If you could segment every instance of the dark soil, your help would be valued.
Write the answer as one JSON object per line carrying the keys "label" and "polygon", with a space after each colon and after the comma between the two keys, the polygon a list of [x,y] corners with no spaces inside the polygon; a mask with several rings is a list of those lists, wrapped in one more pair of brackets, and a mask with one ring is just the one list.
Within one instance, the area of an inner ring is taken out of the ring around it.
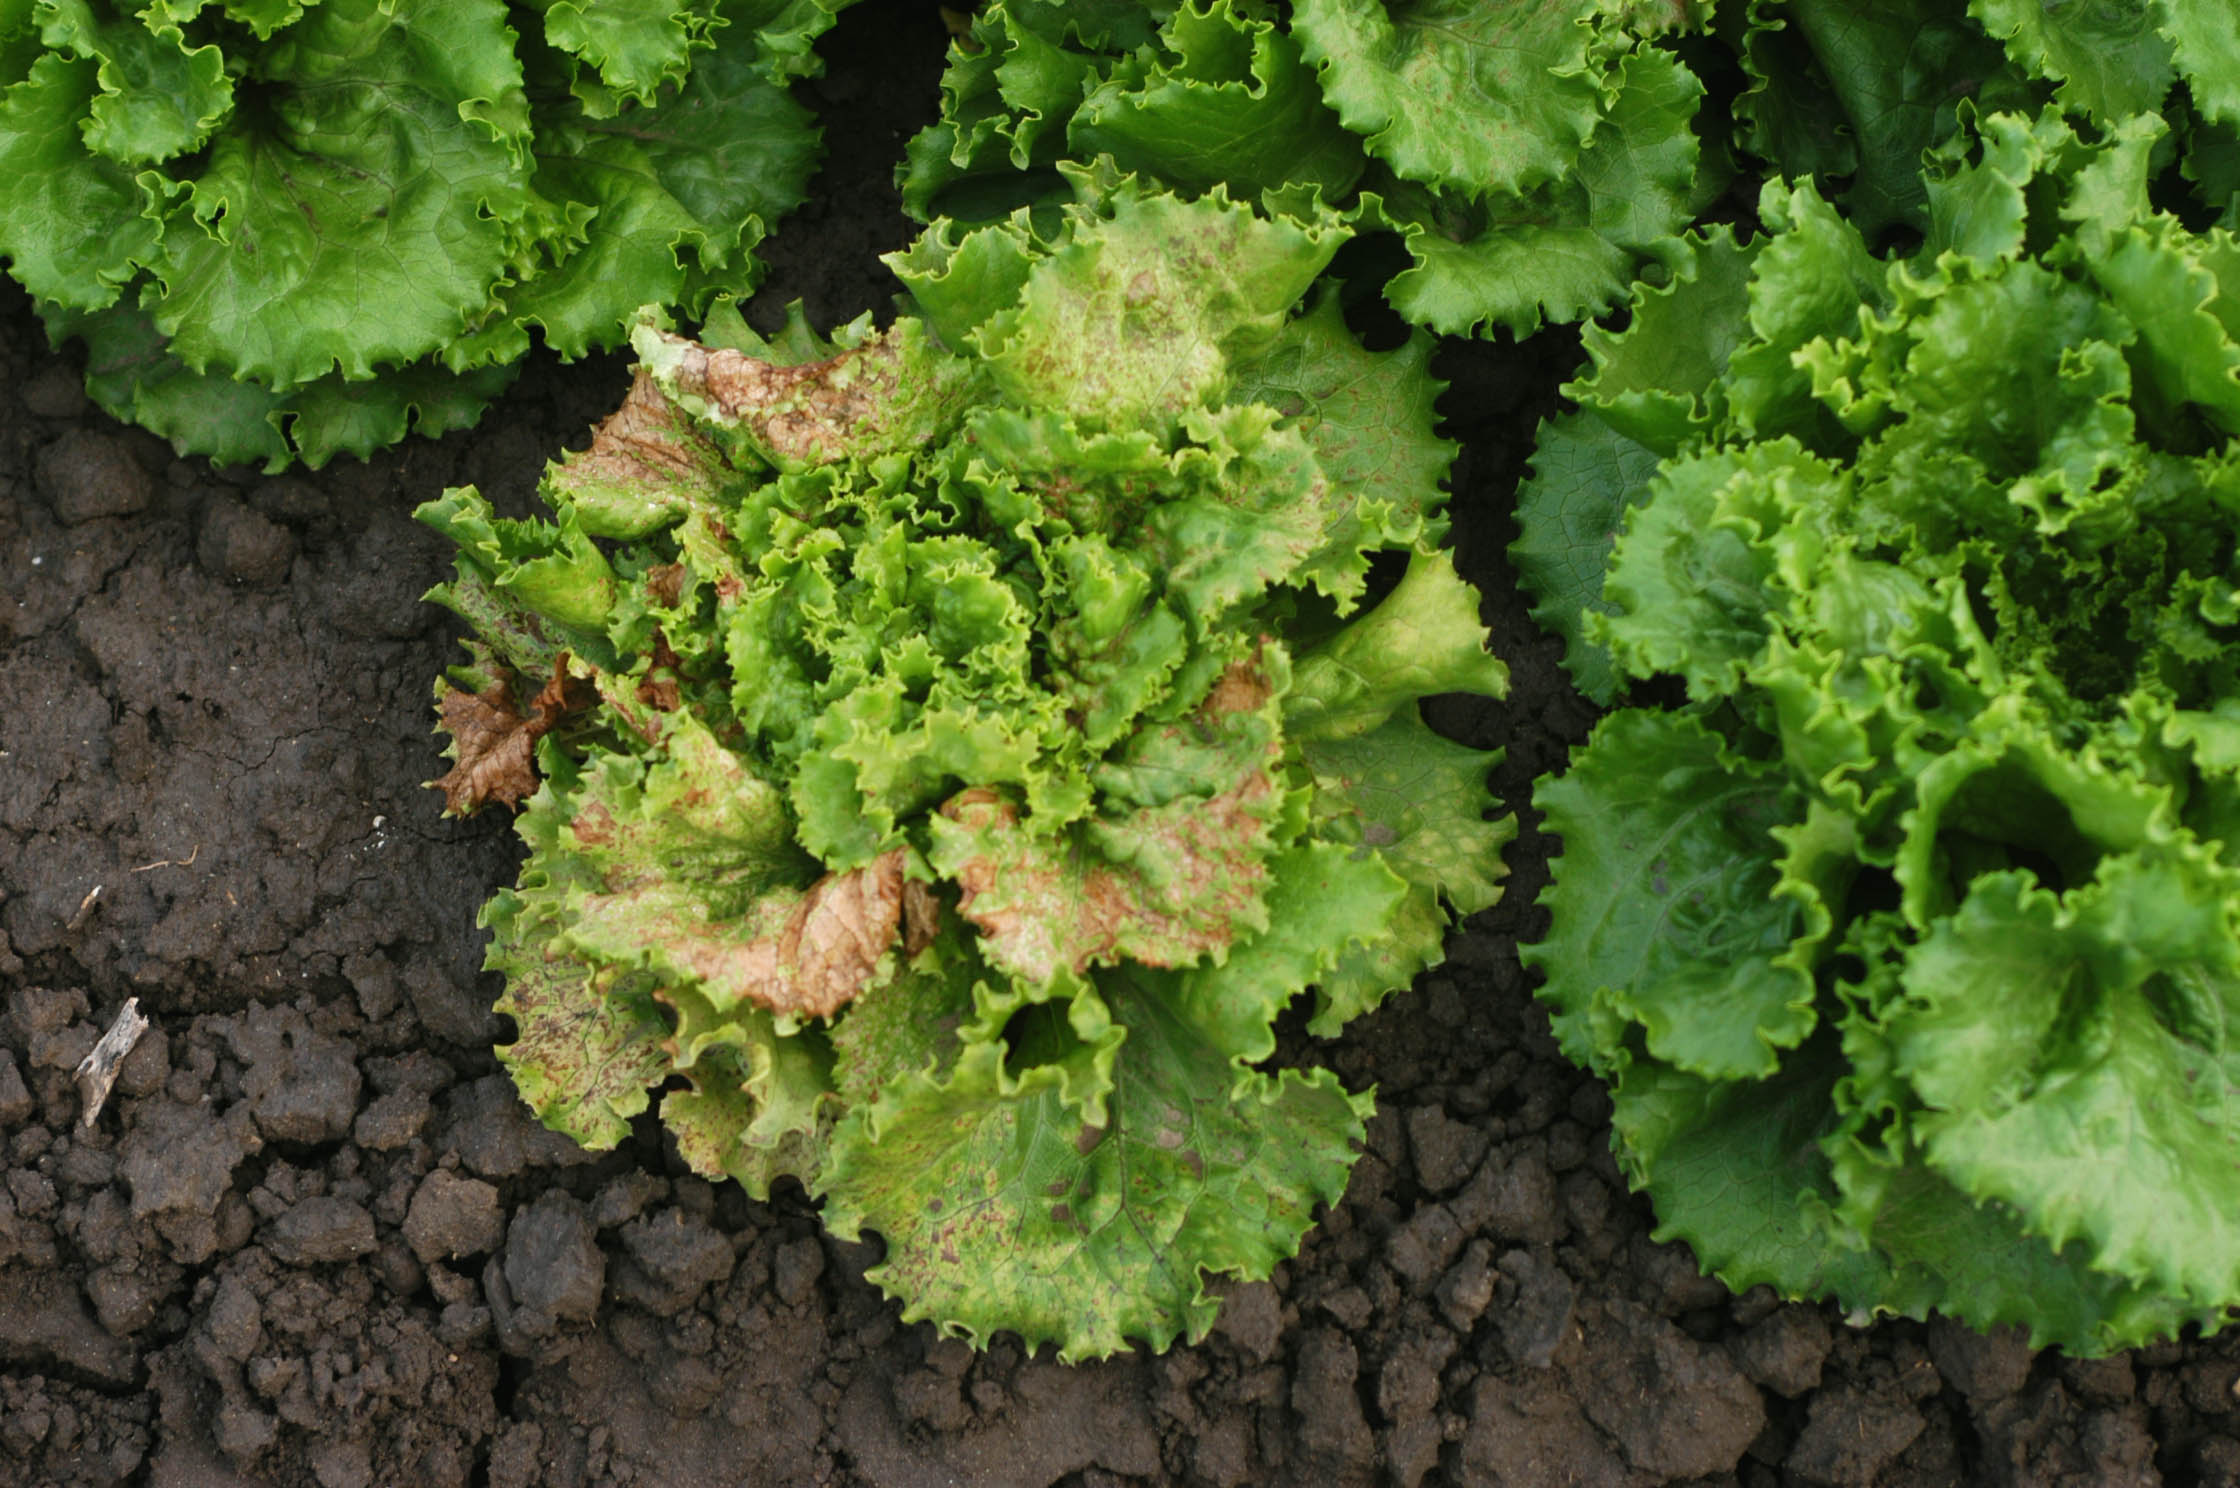
{"label": "dark soil", "polygon": [[[1933,1321],[1855,1328],[1829,1310],[1729,1294],[1651,1232],[1611,1161],[1603,1095],[1558,1057],[1517,960],[1550,845],[1526,824],[1505,902],[1455,934],[1451,962],[1329,1047],[1286,1046],[1379,1090],[1379,1112],[1346,1198],[1271,1283],[1236,1288],[1204,1345],[1077,1368],[934,1340],[862,1279],[875,1247],[833,1243],[797,1191],[765,1205],[687,1175],[650,1126],[621,1151],[593,1157],[534,1124],[488,1050],[502,1032],[473,914],[518,860],[503,814],[442,820],[429,690],[457,632],[420,594],[447,570],[446,546],[405,514],[453,482],[524,501],[542,463],[621,396],[622,365],[537,366],[477,432],[308,476],[213,470],[92,411],[13,287],[0,291],[0,1485],[784,1485],[1458,1484],[1519,1487],[2240,1484],[2240,1338],[2077,1362]],[[1503,561],[1511,489],[1571,351],[1542,342],[1449,349],[1459,543],[1517,683],[1509,702],[1443,709],[1442,727],[1509,752],[1495,784],[1515,804],[1592,722],[1526,614]],[[786,225],[758,316],[797,296],[824,325],[884,302],[892,287],[872,256],[906,237],[887,178],[903,137],[930,109],[943,35],[926,5],[862,5],[830,40],[821,101],[835,145],[816,205]],[[70,1071],[130,996],[154,1019],[96,1127],[81,1130]]]}

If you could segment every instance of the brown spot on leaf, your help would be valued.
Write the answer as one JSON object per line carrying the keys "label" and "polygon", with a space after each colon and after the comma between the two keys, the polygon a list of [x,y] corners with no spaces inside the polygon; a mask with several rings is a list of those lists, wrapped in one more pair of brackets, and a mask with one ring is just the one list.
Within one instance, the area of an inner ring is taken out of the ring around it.
{"label": "brown spot on leaf", "polygon": [[1252,659],[1233,663],[1218,679],[1197,711],[1200,716],[1209,720],[1256,710],[1265,704],[1273,693],[1256,654]]}
{"label": "brown spot on leaf", "polygon": [[567,675],[565,652],[555,658],[554,673],[522,712],[516,705],[512,680],[503,679],[478,694],[447,685],[439,704],[439,724],[454,740],[454,765],[441,777],[427,784],[446,793],[446,813],[466,816],[492,800],[514,807],[538,788],[533,756],[536,741],[571,713],[589,705],[595,696],[588,685]]}
{"label": "brown spot on leaf", "polygon": [[864,990],[900,931],[905,882],[903,849],[894,849],[858,869],[826,875],[805,892],[772,932],[741,941],[706,929],[671,934],[666,948],[671,959],[698,977],[719,1005],[746,1000],[774,1012],[828,1018]]}
{"label": "brown spot on leaf", "polygon": [[648,673],[638,682],[635,692],[637,701],[659,711],[672,712],[678,708],[681,700],[678,679],[682,660],[670,646],[663,631],[655,629]]}
{"label": "brown spot on leaf", "polygon": [[674,492],[702,499],[711,496],[731,470],[722,450],[664,395],[647,372],[640,368],[622,405],[594,430],[592,443],[586,450],[567,456],[551,478],[557,490],[575,499],[610,487],[641,498],[646,491]]}
{"label": "brown spot on leaf", "polygon": [[1095,1150],[1103,1141],[1108,1131],[1108,1127],[1085,1125],[1077,1132],[1074,1142],[1077,1155],[1086,1156]]}
{"label": "brown spot on leaf", "polygon": [[939,935],[942,904],[925,885],[914,880],[906,880],[903,889],[903,926],[905,958],[913,958],[928,947]]}
{"label": "brown spot on leaf", "polygon": [[651,567],[645,574],[646,593],[651,600],[665,608],[674,609],[681,600],[686,572],[685,566],[679,562]]}
{"label": "brown spot on leaf", "polygon": [[678,389],[705,399],[722,420],[746,427],[782,463],[823,464],[844,457],[859,440],[857,427],[881,420],[900,389],[900,358],[893,344],[883,336],[821,362],[784,366],[755,359],[730,348],[711,349],[678,336],[669,338],[684,350],[671,374]]}
{"label": "brown spot on leaf", "polygon": [[[957,793],[939,809],[978,839],[978,850],[954,863],[959,913],[979,929],[990,961],[1034,982],[1127,956],[1149,966],[1186,966],[1230,945],[1259,909],[1266,889],[1265,837],[1276,786],[1270,771],[1277,748],[1272,742],[1266,754],[1241,766],[1228,788],[1141,811],[1129,820],[1141,840],[1156,842],[1161,870],[1156,881],[1127,864],[1106,861],[1074,835],[1048,839],[1021,828],[1018,806],[996,790],[978,785]],[[1188,726],[1204,730],[1263,706],[1273,693],[1256,659],[1231,666],[1192,716]]]}
{"label": "brown spot on leaf", "polygon": [[569,827],[577,842],[586,846],[602,846],[614,842],[619,834],[619,825],[607,805],[594,800],[581,807]]}

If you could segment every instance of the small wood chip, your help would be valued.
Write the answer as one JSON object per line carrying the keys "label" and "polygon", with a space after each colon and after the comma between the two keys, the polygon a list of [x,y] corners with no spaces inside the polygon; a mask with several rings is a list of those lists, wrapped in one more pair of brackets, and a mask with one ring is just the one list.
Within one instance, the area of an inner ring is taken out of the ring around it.
{"label": "small wood chip", "polygon": [[73,1077],[79,1088],[83,1104],[80,1125],[89,1128],[94,1125],[116,1079],[119,1067],[149,1026],[149,1020],[137,1011],[137,997],[129,998],[108,1030],[76,1069]]}
{"label": "small wood chip", "polygon": [[64,927],[66,933],[75,933],[89,921],[98,903],[104,885],[96,884],[85,895],[77,908],[66,922]]}

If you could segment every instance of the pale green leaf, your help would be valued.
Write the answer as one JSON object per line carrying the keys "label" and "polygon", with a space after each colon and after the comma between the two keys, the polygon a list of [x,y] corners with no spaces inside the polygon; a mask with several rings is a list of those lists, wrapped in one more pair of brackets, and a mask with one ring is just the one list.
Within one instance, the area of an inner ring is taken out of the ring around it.
{"label": "pale green leaf", "polygon": [[1500,698],[1507,693],[1508,676],[1505,664],[1485,650],[1475,592],[1456,575],[1450,553],[1415,555],[1397,588],[1368,613],[1299,659],[1284,707],[1285,730],[1301,740],[1345,738],[1375,729],[1410,700],[1434,693],[1469,690]]}

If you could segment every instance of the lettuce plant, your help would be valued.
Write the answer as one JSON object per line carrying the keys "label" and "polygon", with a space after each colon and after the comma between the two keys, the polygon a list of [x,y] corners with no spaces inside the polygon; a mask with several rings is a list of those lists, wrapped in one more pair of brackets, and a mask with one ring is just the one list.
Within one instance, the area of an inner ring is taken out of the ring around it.
{"label": "lettuce plant", "polygon": [[649,8],[592,0],[513,5],[486,0],[162,0],[134,12],[101,0],[0,0],[0,255],[35,298],[52,337],[86,342],[88,391],[109,411],[219,460],[310,463],[468,424],[512,377],[534,331],[565,358],[617,344],[641,302],[703,309],[715,288],[751,288],[756,243],[803,192],[818,144],[814,125],[785,83],[816,64],[808,47],[846,0],[682,0]]}
{"label": "lettuce plant", "polygon": [[1376,0],[1302,0],[1287,10],[1255,0],[1150,0],[1085,7],[1046,0],[990,0],[952,51],[941,119],[910,143],[904,201],[918,216],[995,216],[1059,188],[1056,164],[1104,156],[1182,192],[1220,186],[1275,211],[1317,200],[1345,207],[1358,225],[1398,232],[1411,260],[1386,291],[1406,319],[1443,333],[1530,332],[1544,320],[1575,321],[1615,303],[1637,271],[1674,250],[1677,234],[1724,178],[1702,170],[1693,123],[1702,87],[1662,37],[1701,25],[1702,6],[1467,0],[1393,7]]}
{"label": "lettuce plant", "polygon": [[1322,1070],[1269,1070],[1275,1016],[1312,983],[1311,1031],[1328,1035],[1440,957],[1446,915],[1492,903],[1510,822],[1485,820],[1487,755],[1430,733],[1415,701],[1440,690],[1503,691],[1468,589],[1437,545],[1447,446],[1432,434],[1426,340],[1373,356],[1350,337],[1331,298],[1293,312],[1346,233],[1332,217],[1266,220],[1214,193],[1192,202],[1084,176],[1045,237],[1027,218],[930,235],[894,263],[915,300],[884,333],[861,321],[824,344],[798,326],[769,343],[721,313],[700,342],[641,324],[637,385],[587,449],[548,471],[543,519],[500,519],[468,488],[419,512],[460,544],[456,578],[433,595],[472,622],[471,661],[438,689],[456,763],[441,783],[454,809],[519,800],[528,861],[484,912],[519,1038],[499,1052],[544,1120],[591,1146],[611,1146],[653,1099],[685,1162],[760,1192],[788,1173],[821,1198],[834,1232],[885,1237],[877,1279],[919,1316],[977,1341],[1004,1327],[1073,1359],[1204,1332],[1215,1312],[1210,1276],[1264,1277],[1343,1186],[1370,1102]]}
{"label": "lettuce plant", "polygon": [[2087,144],[2052,113],[1994,116],[1930,161],[1921,250],[1885,263],[1810,188],[1768,187],[1759,239],[1705,234],[1672,288],[1638,293],[1624,333],[1595,336],[1577,410],[1545,428],[1515,558],[1594,695],[1650,678],[1684,707],[1620,706],[1536,797],[1564,846],[1547,899],[1553,927],[1531,954],[1562,1046],[1610,1081],[1623,1167],[1656,1200],[1661,1226],[1732,1285],[1838,1297],[1849,1307],[2027,1325],[2036,1341],[2096,1353],[2229,1316],[2240,1287],[2240,528],[2240,243],[2223,230],[2195,234],[2149,204],[2162,124],[2144,115]]}
{"label": "lettuce plant", "polygon": [[1789,177],[1811,176],[1869,234],[1891,225],[1926,229],[1922,151],[1956,136],[1962,108],[2032,112],[2050,102],[2081,122],[2108,129],[2137,114],[2168,113],[2190,174],[2215,212],[2224,210],[2240,180],[2240,38],[2229,6],[2207,0],[2125,0],[2102,4],[2046,4],[2039,0],[1746,0],[1719,8],[1717,31],[1740,58],[1749,84],[1735,106],[1738,143]]}

